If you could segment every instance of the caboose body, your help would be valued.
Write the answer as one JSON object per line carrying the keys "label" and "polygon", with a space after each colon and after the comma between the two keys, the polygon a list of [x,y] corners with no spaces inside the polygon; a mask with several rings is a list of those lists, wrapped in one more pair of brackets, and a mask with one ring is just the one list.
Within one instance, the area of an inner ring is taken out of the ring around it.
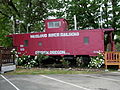
{"label": "caboose body", "polygon": [[[99,51],[101,51],[101,52],[105,50],[104,43],[104,36],[105,32],[109,32],[109,34],[114,30],[112,29],[98,29],[80,30],[71,30],[73,31],[68,30],[68,24],[66,20],[64,19],[52,19],[50,20],[45,20],[45,32],[30,33],[18,34],[8,35],[13,38],[13,46],[17,48],[17,51],[19,55],[24,55],[22,54],[28,55],[32,55],[34,56],[38,54],[55,55],[65,56],[66,55],[75,55],[73,56],[79,55],[96,56]],[[111,46],[113,46],[112,39],[110,42]],[[112,49],[114,47],[111,47],[111,51]]]}

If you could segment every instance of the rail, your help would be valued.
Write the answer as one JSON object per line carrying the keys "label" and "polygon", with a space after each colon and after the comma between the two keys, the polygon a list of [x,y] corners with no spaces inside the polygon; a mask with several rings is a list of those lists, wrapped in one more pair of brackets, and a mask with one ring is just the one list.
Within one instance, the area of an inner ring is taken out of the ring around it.
{"label": "rail", "polygon": [[106,71],[108,67],[106,66],[111,65],[118,65],[119,69],[117,70],[120,70],[120,52],[105,52],[104,56],[105,58],[105,65]]}

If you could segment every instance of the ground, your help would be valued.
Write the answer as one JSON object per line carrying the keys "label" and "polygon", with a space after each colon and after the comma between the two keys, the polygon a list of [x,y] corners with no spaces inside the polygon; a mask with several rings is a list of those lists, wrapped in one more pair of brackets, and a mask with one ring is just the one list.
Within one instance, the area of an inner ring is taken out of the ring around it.
{"label": "ground", "polygon": [[58,74],[42,75],[0,75],[0,90],[120,90],[120,72],[110,72],[106,73],[92,74]]}

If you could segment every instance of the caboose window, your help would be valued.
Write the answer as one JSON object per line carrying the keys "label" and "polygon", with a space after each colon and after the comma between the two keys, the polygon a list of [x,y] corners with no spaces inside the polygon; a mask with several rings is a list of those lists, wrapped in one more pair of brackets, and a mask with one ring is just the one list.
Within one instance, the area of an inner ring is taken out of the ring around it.
{"label": "caboose window", "polygon": [[54,22],[48,22],[48,28],[59,28],[61,26],[61,22],[60,21],[56,21]]}
{"label": "caboose window", "polygon": [[24,40],[24,46],[28,46],[28,40]]}
{"label": "caboose window", "polygon": [[84,44],[89,44],[89,37],[84,37]]}
{"label": "caboose window", "polygon": [[42,46],[42,42],[38,42],[38,46]]}

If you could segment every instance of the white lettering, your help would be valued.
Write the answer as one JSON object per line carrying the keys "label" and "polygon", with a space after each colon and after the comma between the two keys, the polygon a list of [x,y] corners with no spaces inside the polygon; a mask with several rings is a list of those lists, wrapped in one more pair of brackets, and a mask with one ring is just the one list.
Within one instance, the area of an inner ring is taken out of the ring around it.
{"label": "white lettering", "polygon": [[51,33],[47,35],[49,36],[47,37],[59,37],[59,33]]}
{"label": "white lettering", "polygon": [[35,51],[35,54],[49,54],[49,51]]}
{"label": "white lettering", "polygon": [[60,36],[79,36],[79,32],[73,32],[71,33],[60,33]]}
{"label": "white lettering", "polygon": [[35,51],[35,54],[55,54],[53,55],[62,54],[69,54],[64,51]]}
{"label": "white lettering", "polygon": [[40,38],[47,37],[47,34],[39,34],[35,35],[30,35],[30,38]]}
{"label": "white lettering", "polygon": [[52,37],[58,37],[71,36],[79,36],[81,34],[78,32],[71,32],[67,33],[55,33],[43,34],[30,35],[30,38],[39,38]]}
{"label": "white lettering", "polygon": [[24,47],[24,45],[20,45],[20,47]]}
{"label": "white lettering", "polygon": [[24,51],[25,49],[24,48],[20,48],[20,51]]}
{"label": "white lettering", "polygon": [[50,51],[50,54],[65,54],[65,51]]}

